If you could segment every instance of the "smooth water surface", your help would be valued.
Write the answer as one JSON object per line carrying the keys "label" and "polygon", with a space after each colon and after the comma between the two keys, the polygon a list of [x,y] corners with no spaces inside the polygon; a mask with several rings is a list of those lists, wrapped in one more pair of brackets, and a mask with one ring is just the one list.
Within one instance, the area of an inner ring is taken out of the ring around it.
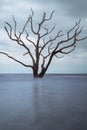
{"label": "smooth water surface", "polygon": [[35,79],[30,75],[21,75],[1,74],[0,77],[0,130],[87,130],[87,75],[47,75],[43,78],[39,79],[39,78]]}

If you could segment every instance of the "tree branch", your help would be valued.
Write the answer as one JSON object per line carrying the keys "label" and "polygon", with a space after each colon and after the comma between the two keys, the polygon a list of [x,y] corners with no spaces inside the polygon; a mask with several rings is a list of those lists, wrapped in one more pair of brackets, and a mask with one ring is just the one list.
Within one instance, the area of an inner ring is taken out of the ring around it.
{"label": "tree branch", "polygon": [[76,37],[76,41],[81,41],[87,39],[87,35],[86,37],[81,38],[77,39]]}
{"label": "tree branch", "polygon": [[0,54],[2,54],[6,56],[15,61],[23,65],[23,66],[32,68],[32,66],[31,65],[27,65],[13,57],[4,52],[0,52]]}
{"label": "tree branch", "polygon": [[26,36],[26,40],[33,44],[34,46],[35,47],[36,47],[35,43],[31,40],[29,39],[29,35],[25,30]]}
{"label": "tree branch", "polygon": [[33,19],[34,13],[32,9],[31,8],[32,15],[30,15],[30,20],[31,30],[36,36],[38,33],[34,31],[33,24]]}
{"label": "tree branch", "polygon": [[26,27],[30,20],[30,17],[29,17],[24,26],[21,32],[19,32],[19,39],[21,36],[24,32]]}
{"label": "tree branch", "polygon": [[81,18],[79,21],[75,23],[75,24],[67,33],[67,39],[71,38],[70,37],[70,33],[75,29],[76,29],[76,26],[78,31],[79,27],[80,24],[81,20]]}
{"label": "tree branch", "polygon": [[14,16],[13,15],[14,27],[14,35],[17,39],[18,38],[16,32],[17,23]]}
{"label": "tree branch", "polygon": [[76,47],[75,44],[71,50],[66,52],[62,51],[63,49],[60,50],[60,53],[64,54],[68,54],[72,52],[75,48]]}
{"label": "tree branch", "polygon": [[57,59],[65,57],[63,56],[57,56],[55,53],[55,56]]}
{"label": "tree branch", "polygon": [[50,18],[46,18],[46,13],[44,11],[43,16],[41,22],[39,23],[38,30],[38,34],[44,22],[45,23],[47,21],[51,20],[53,15],[55,11],[54,9],[51,13],[52,14],[48,17]]}
{"label": "tree branch", "polygon": [[34,64],[35,62],[34,58],[30,50],[25,44],[22,40],[19,41],[24,44],[22,45],[28,52],[28,53],[30,56]]}
{"label": "tree branch", "polygon": [[[69,45],[62,47],[58,50],[56,51],[54,51],[54,55],[58,53],[67,54],[71,53],[75,48],[76,47],[75,43],[76,45],[76,35],[75,35],[73,43]],[[63,50],[69,48],[71,48],[72,47],[74,48],[69,51],[64,52]]]}
{"label": "tree branch", "polygon": [[9,26],[10,30],[10,33],[5,25],[5,27],[4,27],[9,37],[10,38],[12,34],[12,27],[8,22],[4,22]]}
{"label": "tree branch", "polygon": [[45,63],[45,58],[43,54],[40,55],[43,57],[43,61],[41,66],[43,70]]}
{"label": "tree branch", "polygon": [[16,31],[16,26],[17,24],[15,18],[13,16],[14,24],[15,22],[14,32],[15,38],[13,38],[12,33],[12,27],[9,23],[5,22],[10,28],[10,33],[7,28],[6,26],[5,29],[10,39],[17,42],[18,44],[25,48],[28,52],[28,53],[30,56],[34,64],[35,61],[33,55],[31,53],[30,49],[26,46],[24,42],[21,38],[21,36],[25,30],[26,27],[30,19],[27,20],[22,30],[23,31],[19,33],[19,36],[17,36]]}
{"label": "tree branch", "polygon": [[40,54],[44,48],[50,43],[54,41],[58,38],[64,35],[60,33],[63,31],[59,31],[55,37],[51,39],[50,37],[50,40],[49,40],[46,42],[45,43],[42,47],[40,51]]}
{"label": "tree branch", "polygon": [[49,30],[49,29],[45,27],[41,27],[44,28],[46,31],[46,33],[45,33],[39,37],[42,38],[47,35],[51,33],[52,33],[52,32],[55,28],[55,26],[54,26]]}
{"label": "tree branch", "polygon": [[[81,34],[83,27],[80,28],[80,25],[79,25],[81,21],[80,19],[77,23],[76,21],[76,25],[75,23],[74,27],[71,28],[67,33],[67,39],[63,40],[59,42],[58,43],[55,48],[54,50],[54,54],[58,52],[62,49],[62,50],[66,48],[69,48],[73,46],[78,42],[76,41],[80,41],[83,40],[87,38],[87,36],[82,38],[83,39],[76,38]],[[58,51],[59,45],[60,45],[64,43],[67,43],[69,41],[73,40],[74,40],[74,43],[64,47],[59,50]],[[70,34],[73,30],[74,32],[74,34],[70,36]],[[75,48],[73,49],[70,50],[72,51],[69,51],[69,53],[73,51]],[[63,52],[62,51],[62,53],[63,53]],[[67,53],[67,52],[66,51],[66,53]]]}

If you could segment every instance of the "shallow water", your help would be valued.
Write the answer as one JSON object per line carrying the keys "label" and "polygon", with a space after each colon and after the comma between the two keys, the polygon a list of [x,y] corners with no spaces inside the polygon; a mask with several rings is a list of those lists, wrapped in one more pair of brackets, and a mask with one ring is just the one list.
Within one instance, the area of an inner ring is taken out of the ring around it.
{"label": "shallow water", "polygon": [[0,130],[87,130],[87,75],[47,75],[43,78],[39,79],[35,79],[30,75],[15,75],[1,74],[0,77]]}

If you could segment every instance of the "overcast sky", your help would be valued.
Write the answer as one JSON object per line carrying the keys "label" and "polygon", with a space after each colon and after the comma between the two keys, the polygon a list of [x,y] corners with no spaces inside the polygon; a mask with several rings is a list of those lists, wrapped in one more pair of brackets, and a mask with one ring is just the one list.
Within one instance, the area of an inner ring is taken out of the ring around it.
{"label": "overcast sky", "polygon": [[[18,29],[19,29],[24,25],[25,21],[31,12],[31,7],[34,11],[36,16],[35,19],[36,24],[41,17],[41,14],[43,14],[43,12],[47,12],[47,15],[49,15],[52,10],[55,10],[54,17],[53,15],[52,23],[49,25],[56,24],[56,30],[59,29],[63,30],[64,32],[69,30],[70,28],[70,27],[74,26],[75,22],[79,20],[80,18],[82,19],[81,23],[84,28],[83,35],[86,35],[87,33],[87,0],[13,0],[0,0],[0,51],[6,51],[10,54],[14,53],[14,55],[21,58],[22,49],[9,39],[4,29],[5,23],[5,21],[12,23],[12,16],[13,14],[18,22]],[[87,40],[84,41],[80,43],[77,47],[71,54],[66,56],[63,58],[56,60],[58,59],[54,59],[49,68],[47,72],[48,73],[87,73]],[[0,73],[32,73],[32,71],[28,68],[26,68],[19,64],[13,61],[2,55],[0,55]],[[26,58],[24,62],[28,62]]]}

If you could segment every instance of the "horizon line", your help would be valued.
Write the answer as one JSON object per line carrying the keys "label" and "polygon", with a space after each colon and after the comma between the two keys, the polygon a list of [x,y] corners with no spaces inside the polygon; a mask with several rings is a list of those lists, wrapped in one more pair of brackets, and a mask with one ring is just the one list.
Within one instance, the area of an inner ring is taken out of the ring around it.
{"label": "horizon line", "polygon": [[[87,73],[47,73],[44,75],[87,75]],[[0,75],[33,75],[33,73],[0,73]]]}

